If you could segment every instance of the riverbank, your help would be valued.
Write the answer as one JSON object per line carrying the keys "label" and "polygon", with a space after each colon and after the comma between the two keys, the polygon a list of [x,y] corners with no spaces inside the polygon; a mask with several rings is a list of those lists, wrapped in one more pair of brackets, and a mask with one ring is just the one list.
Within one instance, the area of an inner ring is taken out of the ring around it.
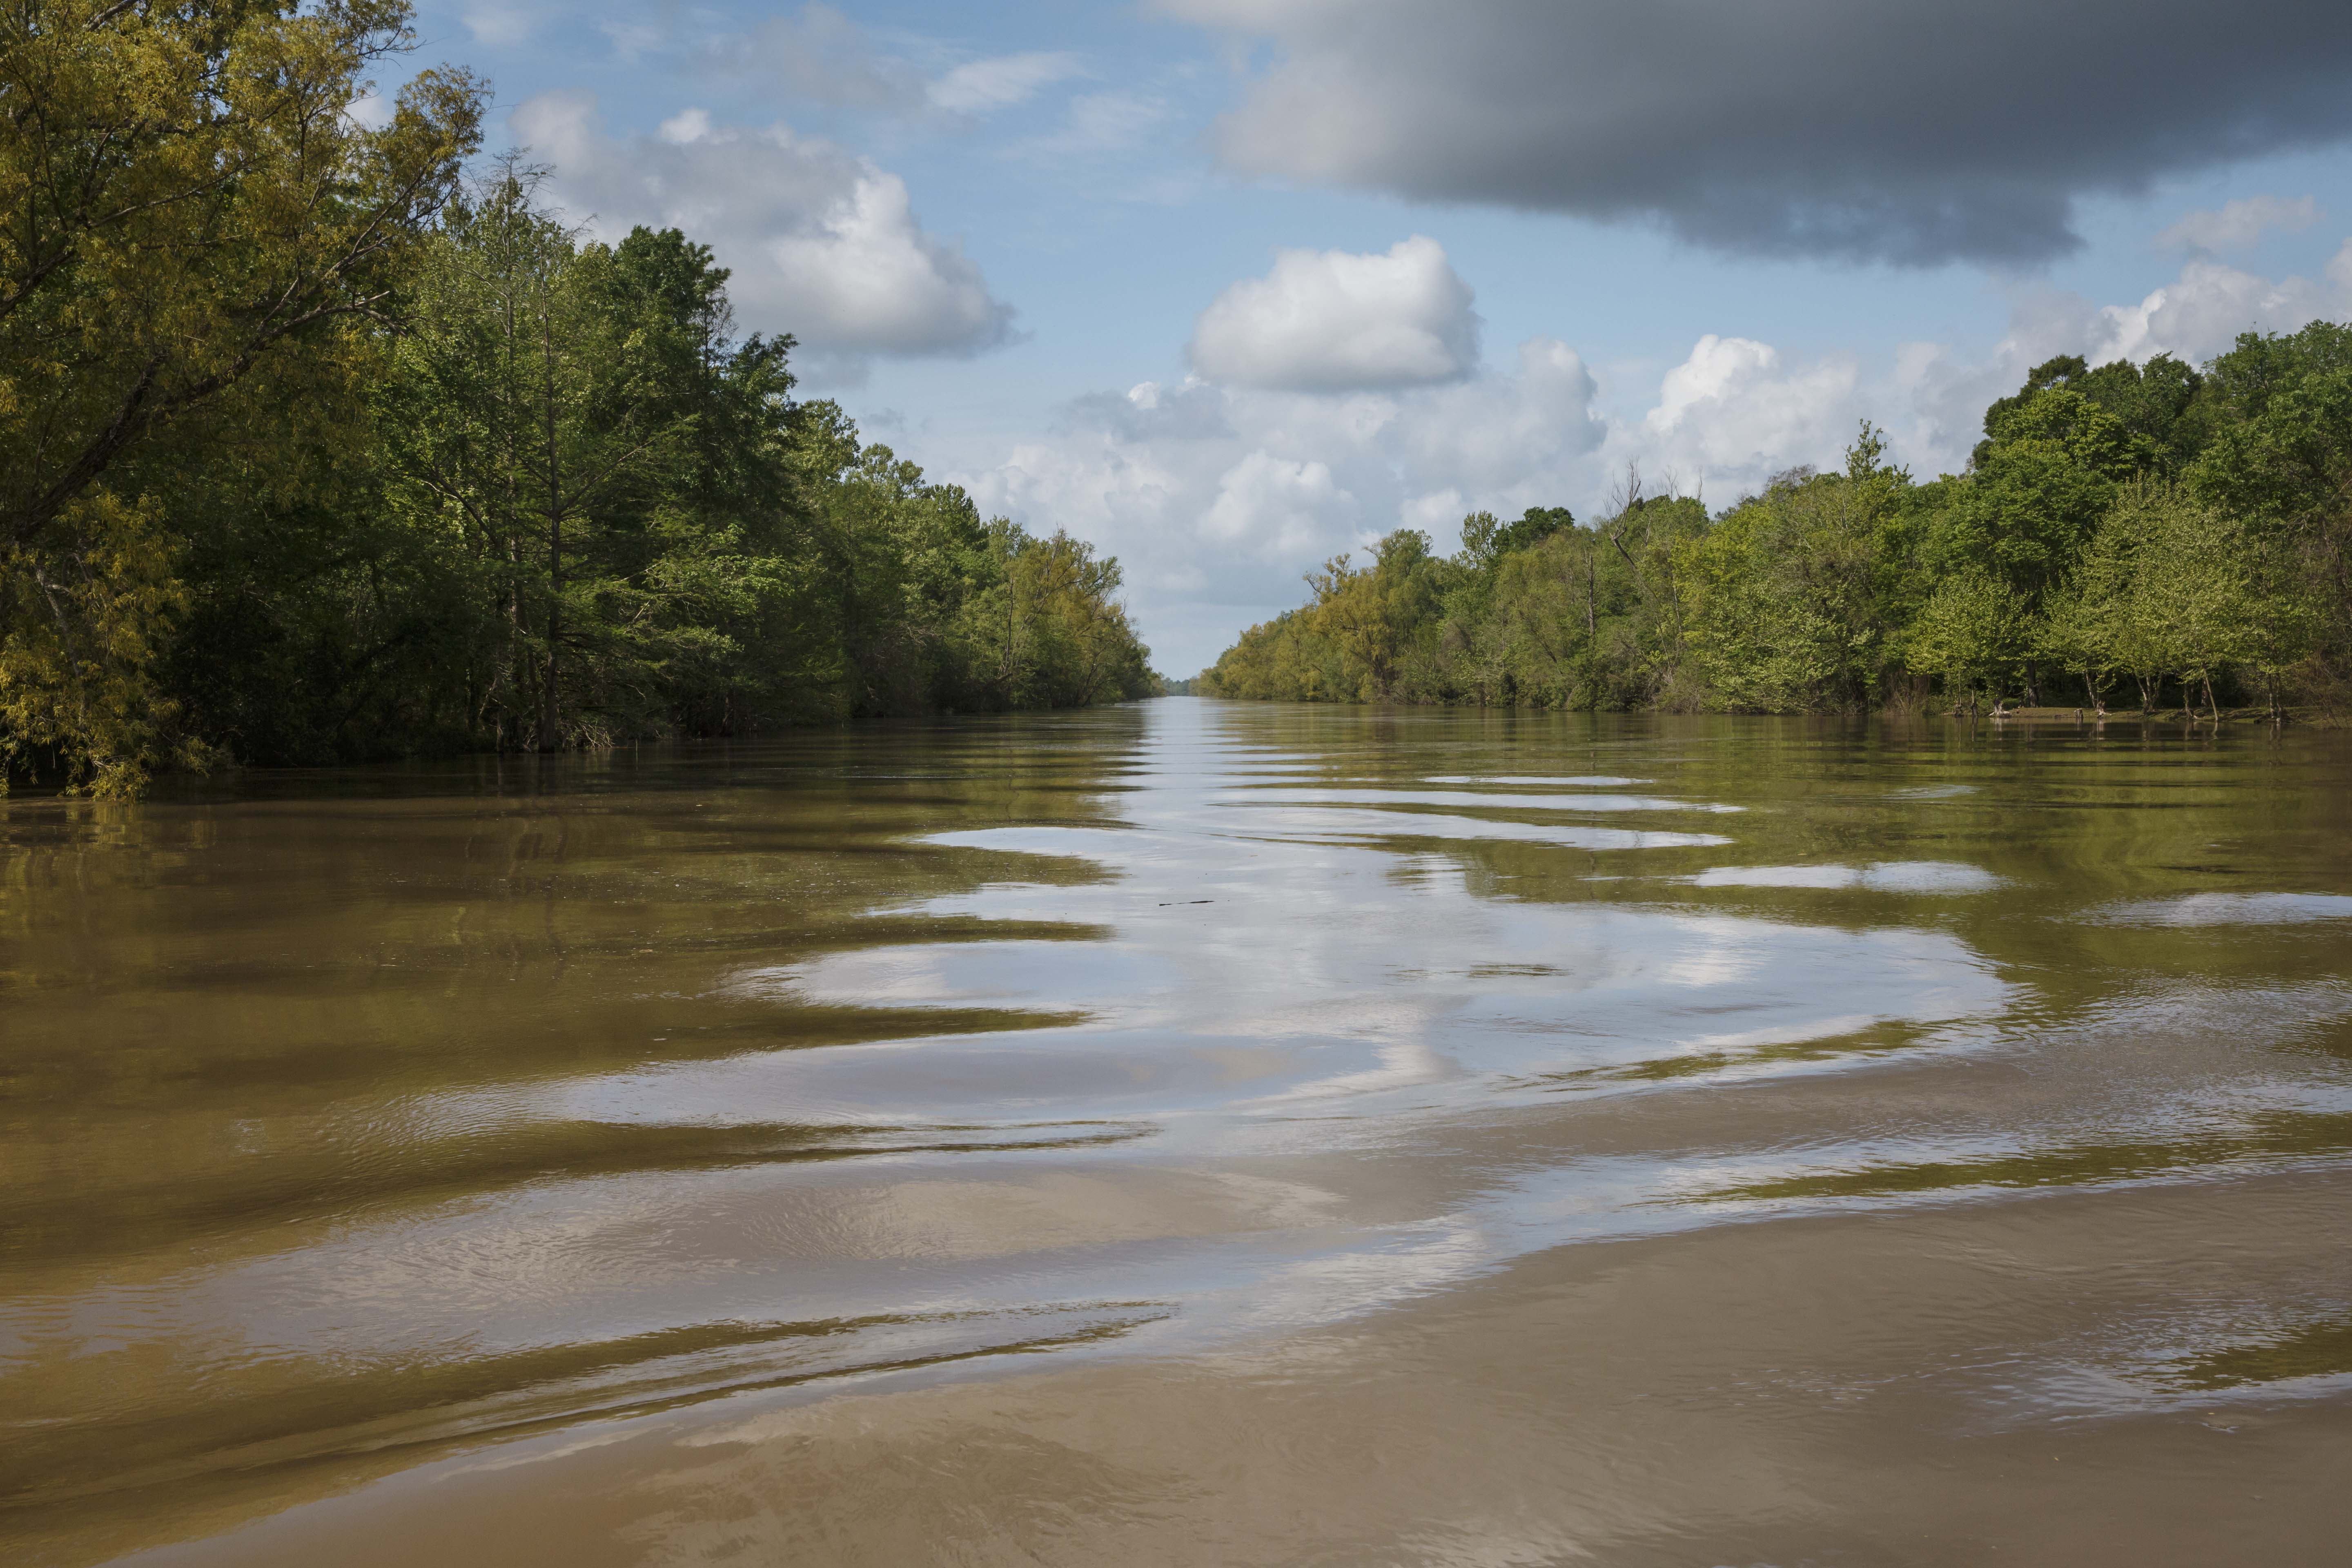
{"label": "riverbank", "polygon": [[1988,708],[1973,712],[1966,709],[1945,710],[1943,717],[2007,723],[2041,724],[2114,724],[2164,725],[2190,728],[2215,725],[2297,725],[2341,729],[2344,718],[2334,710],[2308,706],[2284,707],[2275,712],[2262,705],[2223,708],[2217,713],[2200,709],[2187,714],[2177,709],[2144,712],[2137,709],[2111,708],[2103,713],[2095,710],[2060,706],[2017,706],[1997,710]]}

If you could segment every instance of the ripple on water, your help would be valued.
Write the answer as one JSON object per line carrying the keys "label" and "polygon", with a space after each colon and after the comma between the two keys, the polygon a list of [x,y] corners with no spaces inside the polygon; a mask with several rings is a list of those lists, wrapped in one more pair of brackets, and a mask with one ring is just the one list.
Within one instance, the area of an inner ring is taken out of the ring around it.
{"label": "ripple on water", "polygon": [[[602,761],[597,791],[436,799],[427,809],[356,799],[299,818],[227,804],[97,818],[33,857],[5,900],[9,980],[0,1071],[33,1107],[0,1150],[0,1492],[87,1499],[89,1538],[227,1517],[244,1479],[384,1467],[542,1426],[551,1436],[723,1394],[751,1402],[827,1383],[823,1405],[871,1429],[875,1486],[836,1486],[805,1444],[736,1490],[698,1475],[635,1547],[777,1560],[819,1539],[870,1561],[919,1560],[864,1532],[927,1505],[961,1510],[937,1540],[974,1540],[1034,1498],[1038,1518],[1085,1528],[1125,1480],[1077,1462],[1109,1440],[1204,1501],[1189,1533],[1157,1514],[1135,1547],[1076,1532],[1048,1542],[1070,1561],[1139,1561],[1167,1539],[1214,1539],[1227,1556],[1471,1555],[1409,1535],[1458,1504],[1508,1518],[1527,1500],[1597,1494],[1562,1480],[1587,1456],[1637,1492],[1643,1518],[1721,1513],[1724,1477],[1769,1485],[1760,1510],[1845,1479],[1886,1489],[1880,1450],[1983,1507],[2008,1470],[1970,1471],[1967,1436],[1986,1409],[2029,1409],[2077,1364],[2153,1368],[2079,1399],[2084,1414],[2126,1415],[2151,1379],[2203,1399],[2264,1397],[2346,1375],[2344,1184],[2352,1171],[2352,996],[2323,946],[2352,905],[2325,891],[2170,894],[2198,887],[2351,888],[2339,742],[2320,735],[2182,758],[2160,737],[2103,747],[1731,720],[1407,714],[1180,701]],[[982,1358],[1149,1356],[1139,1395],[1087,1394],[1102,1366],[1064,1366],[1033,1470],[1003,1465],[997,1384],[970,1429],[938,1426],[937,1467],[905,1402],[861,1401],[873,1379]],[[1286,1519],[1318,1499],[1286,1466],[1321,1444],[1368,1447],[1343,1467],[1376,1505],[1414,1479],[1436,1489],[1405,1521],[1340,1541],[1321,1521],[1224,1535],[1235,1470]],[[1431,1352],[1433,1323],[1492,1369],[1493,1398],[1449,1407],[1465,1367],[1370,1413],[1333,1415],[1345,1391],[1397,1386]],[[1211,1365],[1197,1450],[1174,1447],[1149,1392]],[[446,1489],[381,1513],[387,1552],[436,1555],[409,1536],[447,1513]],[[1653,1555],[1776,1562],[1854,1553],[1769,1541]],[[1551,1560],[1619,1536],[1582,1528],[1477,1560]],[[1825,1415],[1874,1447],[1808,1474]],[[502,1486],[484,1540],[515,1538],[530,1489]],[[1230,1374],[1243,1352],[1288,1363],[1262,1397]],[[216,1563],[355,1561],[227,1544]],[[1721,1463],[1693,1443],[1768,1414]],[[617,1466],[594,1497],[645,1495],[644,1474]],[[1419,1468],[1393,1447],[1425,1434],[1444,1451]],[[1528,1483],[1464,1456],[1527,1456]]]}
{"label": "ripple on water", "polygon": [[1530,843],[1594,850],[1720,847],[1733,842],[1726,837],[1710,834],[1538,824],[1411,811],[1271,805],[1254,810],[1244,831],[1253,835],[1317,839],[1436,839]]}
{"label": "ripple on water", "polygon": [[2002,885],[2002,879],[1976,866],[1950,862],[1910,861],[1873,863],[1855,866],[1839,864],[1713,868],[1690,879],[1694,886],[1706,887],[1829,889],[1856,889],[1908,894],[1959,895],[1987,892]]}
{"label": "ripple on water", "polygon": [[1433,806],[1570,811],[1584,813],[1677,812],[1731,814],[1746,811],[1743,805],[1664,797],[1587,794],[1519,795],[1454,790],[1338,788],[1299,785],[1255,786],[1223,798],[1225,804],[1253,804],[1259,801],[1312,797],[1310,804],[1365,805],[1401,807]]}
{"label": "ripple on water", "polygon": [[1587,787],[1622,787],[1650,782],[1640,778],[1609,775],[1555,776],[1536,775],[1436,775],[1426,778],[1423,782],[1434,784],[1497,785],[1572,788]]}
{"label": "ripple on water", "polygon": [[2287,924],[2352,918],[2352,896],[2277,892],[2213,893],[2113,904],[2082,918],[2105,924],[2187,927]]}

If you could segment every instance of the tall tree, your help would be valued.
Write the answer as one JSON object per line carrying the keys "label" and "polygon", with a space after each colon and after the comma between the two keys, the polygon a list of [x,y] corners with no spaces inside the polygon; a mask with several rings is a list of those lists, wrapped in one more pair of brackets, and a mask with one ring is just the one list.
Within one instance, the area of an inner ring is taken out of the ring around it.
{"label": "tall tree", "polygon": [[173,572],[184,541],[134,467],[166,439],[200,453],[201,426],[248,376],[292,355],[336,352],[349,322],[378,316],[476,142],[481,93],[467,76],[426,71],[403,89],[386,124],[372,130],[353,115],[371,65],[410,44],[404,0],[6,0],[0,15],[0,724],[9,748],[46,748],[98,788],[131,791],[167,744],[164,704],[146,679],[169,618],[186,596]]}
{"label": "tall tree", "polygon": [[[641,531],[644,508],[688,454],[704,400],[696,395],[708,352],[693,277],[664,279],[651,256],[658,237],[633,237],[621,257],[600,246],[583,251],[560,221],[535,204],[535,174],[508,159],[459,206],[424,265],[399,349],[383,418],[398,504],[466,537],[506,626],[503,649],[484,691],[506,742],[551,752],[568,743],[583,714],[577,689],[614,650],[608,602],[645,589],[643,550],[616,564],[610,546],[622,513]],[[708,254],[673,258],[707,271]]]}

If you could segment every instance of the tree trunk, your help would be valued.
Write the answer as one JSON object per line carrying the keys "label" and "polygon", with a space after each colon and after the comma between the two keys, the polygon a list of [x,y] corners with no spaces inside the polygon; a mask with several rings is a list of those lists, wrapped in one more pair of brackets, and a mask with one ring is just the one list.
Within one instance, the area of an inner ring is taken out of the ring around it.
{"label": "tree trunk", "polygon": [[544,681],[540,702],[538,748],[542,753],[560,750],[560,640],[562,631],[561,610],[562,547],[560,521],[551,519],[550,525],[550,601],[547,617],[547,655],[544,668]]}
{"label": "tree trunk", "polygon": [[543,421],[546,444],[550,596],[547,618],[547,654],[540,708],[538,747],[542,753],[560,749],[560,639],[562,632],[562,504],[556,426],[556,395],[554,387],[551,324],[547,311],[542,310]]}
{"label": "tree trunk", "polygon": [[529,700],[531,683],[527,649],[528,624],[524,595],[521,548],[519,531],[509,536],[509,553],[510,571],[508,597],[507,681],[511,689],[508,700],[501,704],[500,726],[500,750],[521,749],[522,704]]}

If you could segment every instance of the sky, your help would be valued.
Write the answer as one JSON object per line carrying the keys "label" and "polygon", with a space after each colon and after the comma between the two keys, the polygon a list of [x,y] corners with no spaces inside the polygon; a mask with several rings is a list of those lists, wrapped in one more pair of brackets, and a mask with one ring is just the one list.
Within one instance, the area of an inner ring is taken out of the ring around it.
{"label": "sky", "polygon": [[603,238],[641,223],[684,228],[727,265],[740,328],[795,336],[800,395],[837,399],[866,433],[1035,532],[1066,529],[1123,563],[1129,607],[1162,672],[1193,674],[1245,627],[1301,602],[1303,573],[1407,525],[1451,551],[1464,514],[1560,505],[1601,517],[1632,479],[1725,506],[1792,466],[1834,467],[1865,416],[1922,479],[1962,466],[1986,405],[2047,357],[2210,359],[2242,333],[2352,318],[2352,5],[2324,0],[1013,0],[1004,4],[680,5],[656,0],[419,0],[416,49],[377,73],[383,95],[425,67],[466,67],[494,89],[486,153],[521,149],[571,222]]}

